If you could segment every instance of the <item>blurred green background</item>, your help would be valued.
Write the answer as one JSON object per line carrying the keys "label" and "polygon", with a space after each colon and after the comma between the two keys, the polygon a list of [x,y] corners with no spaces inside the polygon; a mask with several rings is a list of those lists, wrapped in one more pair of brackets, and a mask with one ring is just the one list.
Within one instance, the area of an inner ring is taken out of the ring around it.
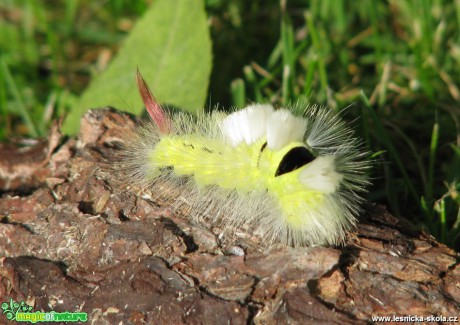
{"label": "blurred green background", "polygon": [[[392,213],[409,219],[415,226],[425,229],[439,239],[458,250],[460,243],[460,1],[422,0],[353,1],[337,0],[264,0],[205,0],[205,11],[211,35],[213,62],[205,108],[242,106],[253,101],[285,105],[300,100],[326,105],[337,111],[347,108],[344,116],[351,121],[359,135],[363,137],[377,162],[373,173],[374,183],[368,196],[371,201],[385,204]],[[3,0],[0,4],[0,139],[45,136],[52,120],[69,112],[93,79],[104,72],[137,21],[155,1],[101,0],[38,1]]]}

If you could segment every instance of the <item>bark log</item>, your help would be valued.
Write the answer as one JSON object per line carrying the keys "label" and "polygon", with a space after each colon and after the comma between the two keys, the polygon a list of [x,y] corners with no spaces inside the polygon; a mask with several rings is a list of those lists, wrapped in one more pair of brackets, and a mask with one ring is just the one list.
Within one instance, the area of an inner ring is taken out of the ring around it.
{"label": "bark log", "polygon": [[[132,191],[120,190],[116,173],[107,173],[105,168],[111,161],[127,130],[135,127],[135,121],[127,115],[105,109],[91,111],[84,116],[80,133],[77,139],[61,137],[58,127],[54,127],[47,141],[34,143],[31,147],[2,145],[0,151],[0,301],[24,300],[36,310],[51,311],[87,312],[89,320],[96,324],[250,324],[294,324],[299,323],[364,324],[372,322],[371,316],[437,316],[447,317],[460,315],[460,270],[457,253],[426,234],[413,229],[408,223],[394,217],[381,206],[369,205],[355,232],[351,233],[342,247],[285,248],[264,249],[249,235],[230,241],[221,241],[219,230],[190,222],[186,216],[171,214],[164,202],[153,203]],[[0,323],[7,320],[0,314]]]}

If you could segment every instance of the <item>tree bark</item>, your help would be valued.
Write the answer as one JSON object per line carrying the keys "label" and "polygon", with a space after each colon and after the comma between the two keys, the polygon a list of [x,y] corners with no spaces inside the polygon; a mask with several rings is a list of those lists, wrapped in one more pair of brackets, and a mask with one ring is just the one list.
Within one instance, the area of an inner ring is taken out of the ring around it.
{"label": "tree bark", "polygon": [[[374,322],[371,316],[457,317],[460,313],[460,271],[457,253],[423,232],[416,231],[408,223],[390,215],[383,206],[369,205],[355,231],[349,234],[344,246],[299,248],[282,247],[264,248],[250,233],[231,240],[221,239],[219,229],[188,221],[186,214],[171,213],[166,202],[152,202],[145,196],[120,186],[116,169],[106,169],[113,161],[127,131],[135,127],[136,120],[110,109],[89,111],[82,119],[81,131],[77,139],[62,137],[55,125],[47,141],[37,142],[30,146],[0,145],[0,301],[23,300],[36,310],[51,311],[87,312],[89,321],[98,324],[250,324],[301,324],[310,323],[365,324]],[[7,320],[0,314],[0,323]]]}

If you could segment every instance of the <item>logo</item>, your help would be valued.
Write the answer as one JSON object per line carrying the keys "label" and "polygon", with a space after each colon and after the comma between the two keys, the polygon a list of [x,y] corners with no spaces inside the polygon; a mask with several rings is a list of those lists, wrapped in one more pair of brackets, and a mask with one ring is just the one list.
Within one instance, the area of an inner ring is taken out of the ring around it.
{"label": "logo", "polygon": [[24,301],[16,302],[12,299],[8,302],[1,303],[2,313],[10,321],[35,323],[40,322],[87,322],[87,312],[78,312],[74,313],[68,312],[57,312],[53,311],[49,312],[32,312],[33,307],[28,305]]}

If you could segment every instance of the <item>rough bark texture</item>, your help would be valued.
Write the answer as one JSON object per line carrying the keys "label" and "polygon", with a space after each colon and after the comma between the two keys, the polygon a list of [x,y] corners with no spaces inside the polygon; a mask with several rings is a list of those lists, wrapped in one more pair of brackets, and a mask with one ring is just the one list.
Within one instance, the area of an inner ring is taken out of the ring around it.
{"label": "rough bark texture", "polygon": [[[11,298],[17,301],[24,300],[37,311],[85,311],[93,324],[257,324],[310,323],[365,324],[371,322],[371,315],[460,316],[460,270],[457,253],[391,215],[382,206],[369,206],[355,232],[349,235],[343,247],[284,248],[264,249],[248,234],[233,241],[222,241],[217,229],[191,223],[185,216],[171,214],[166,204],[155,204],[121,187],[117,182],[117,174],[104,172],[126,131],[136,125],[129,116],[108,109],[91,111],[82,120],[82,127],[78,139],[64,139],[56,126],[47,141],[27,146],[0,146],[0,303]],[[0,324],[7,320],[0,314]]]}

